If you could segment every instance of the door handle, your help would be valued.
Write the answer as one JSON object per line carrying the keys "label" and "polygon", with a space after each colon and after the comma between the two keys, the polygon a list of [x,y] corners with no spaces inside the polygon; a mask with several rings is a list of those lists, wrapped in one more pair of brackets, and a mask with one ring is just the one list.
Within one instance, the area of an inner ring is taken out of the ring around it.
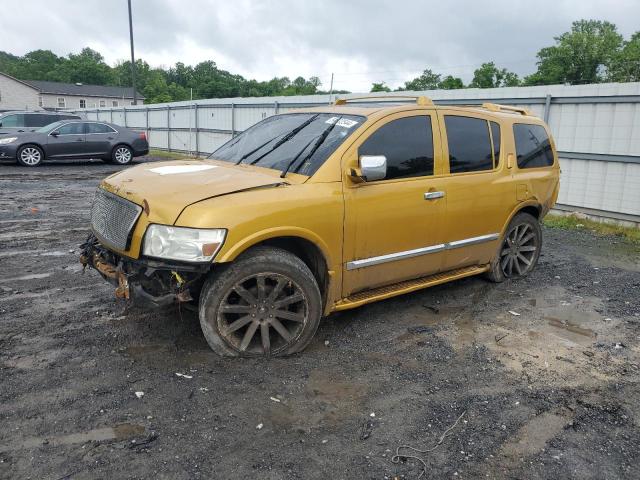
{"label": "door handle", "polygon": [[424,193],[424,199],[427,200],[433,200],[437,199],[442,198],[445,196],[445,192],[441,191],[431,191]]}
{"label": "door handle", "polygon": [[81,139],[76,139],[77,142],[82,142],[85,140]]}

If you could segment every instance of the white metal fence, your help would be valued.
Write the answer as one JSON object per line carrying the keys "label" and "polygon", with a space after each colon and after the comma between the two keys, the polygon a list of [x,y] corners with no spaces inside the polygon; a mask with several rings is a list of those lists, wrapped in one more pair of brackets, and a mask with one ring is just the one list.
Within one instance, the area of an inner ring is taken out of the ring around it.
{"label": "white metal fence", "polygon": [[[562,173],[558,207],[613,219],[640,223],[640,83],[615,83],[572,86],[562,85],[489,89],[439,90],[420,92],[398,92],[405,95],[428,95],[438,104],[478,104],[488,101],[518,106],[525,106],[547,121],[553,133],[560,153]],[[203,154],[210,153],[234,135],[268,116],[302,107],[329,104],[330,98],[326,95],[311,96],[216,99],[92,110],[84,110],[88,117],[146,131],[152,148]],[[345,98],[359,95],[340,95]]]}

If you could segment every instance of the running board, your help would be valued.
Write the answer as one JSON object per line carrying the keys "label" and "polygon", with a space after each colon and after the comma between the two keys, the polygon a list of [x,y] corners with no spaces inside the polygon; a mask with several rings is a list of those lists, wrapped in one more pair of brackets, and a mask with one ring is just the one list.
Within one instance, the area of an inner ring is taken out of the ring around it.
{"label": "running board", "polygon": [[376,301],[385,299],[426,288],[486,272],[489,268],[489,264],[485,266],[474,266],[462,268],[436,274],[381,287],[356,293],[336,303],[331,310],[332,312],[345,310],[358,307],[362,305]]}

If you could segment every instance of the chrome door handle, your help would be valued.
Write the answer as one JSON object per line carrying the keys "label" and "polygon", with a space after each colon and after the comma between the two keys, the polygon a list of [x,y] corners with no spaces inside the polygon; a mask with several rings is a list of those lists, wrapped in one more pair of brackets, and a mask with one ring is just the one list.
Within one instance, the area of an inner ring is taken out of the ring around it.
{"label": "chrome door handle", "polygon": [[445,196],[445,192],[441,191],[432,191],[424,193],[424,199],[427,200],[432,200],[442,198]]}

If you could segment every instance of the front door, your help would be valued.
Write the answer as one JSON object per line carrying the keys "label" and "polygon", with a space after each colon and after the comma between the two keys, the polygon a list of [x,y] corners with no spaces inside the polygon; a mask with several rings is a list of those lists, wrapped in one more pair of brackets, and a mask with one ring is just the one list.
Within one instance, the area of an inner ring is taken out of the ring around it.
{"label": "front door", "polygon": [[56,158],[79,157],[87,155],[85,142],[84,125],[82,122],[71,123],[65,124],[56,129],[48,135],[46,150],[46,156],[49,158]]}
{"label": "front door", "polygon": [[344,298],[356,292],[434,273],[440,270],[444,251],[442,225],[446,203],[440,173],[442,165],[441,145],[437,118],[432,110],[422,109],[416,111],[396,113],[382,119],[368,129],[345,154],[343,165],[348,168],[357,166],[361,155],[384,155],[387,160],[387,173],[385,179],[369,182],[356,183],[347,175],[344,184],[345,210],[345,224],[343,294]]}

